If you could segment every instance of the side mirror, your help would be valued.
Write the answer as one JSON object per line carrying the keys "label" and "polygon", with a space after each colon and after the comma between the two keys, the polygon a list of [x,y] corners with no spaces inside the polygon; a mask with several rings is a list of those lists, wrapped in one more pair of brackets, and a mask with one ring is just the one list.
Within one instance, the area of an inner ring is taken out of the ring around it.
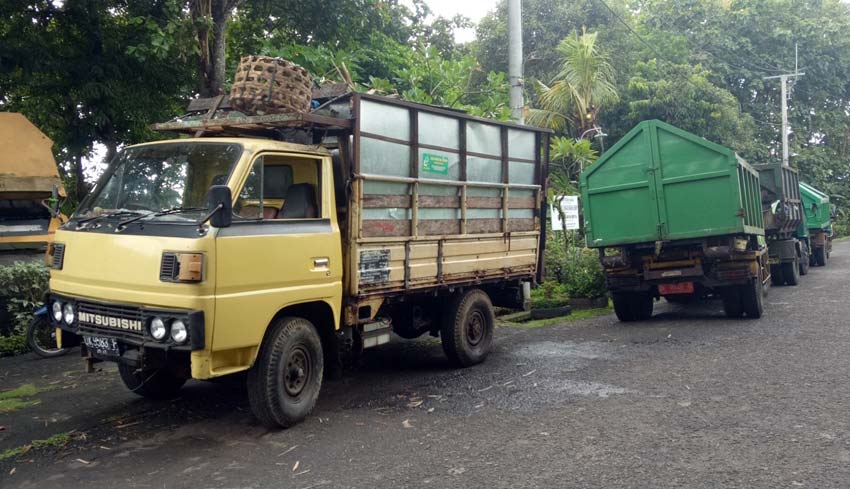
{"label": "side mirror", "polygon": [[229,187],[225,185],[214,185],[210,187],[207,197],[208,208],[211,210],[208,216],[211,225],[218,228],[230,227],[232,220],[232,193]]}

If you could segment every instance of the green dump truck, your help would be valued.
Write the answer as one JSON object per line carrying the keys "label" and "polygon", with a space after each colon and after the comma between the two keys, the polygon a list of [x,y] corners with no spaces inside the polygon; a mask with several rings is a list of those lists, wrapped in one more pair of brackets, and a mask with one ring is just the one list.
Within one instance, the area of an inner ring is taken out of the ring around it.
{"label": "green dump truck", "polygon": [[828,195],[801,181],[799,187],[805,220],[801,227],[799,234],[806,236],[811,253],[809,263],[813,266],[825,266],[832,248],[832,220],[830,200]]}
{"label": "green dump truck", "polygon": [[581,175],[581,190],[587,246],[598,249],[617,316],[622,321],[636,321],[651,318],[655,298],[664,296],[673,302],[711,295],[720,295],[728,317],[762,317],[765,280],[769,279],[758,173],[731,150],[663,122],[651,120],[640,123]]}
{"label": "green dump truck", "polygon": [[806,265],[809,259],[809,250],[805,240],[798,239],[797,231],[804,218],[801,205],[798,171],[776,160],[768,163],[753,165],[758,171],[761,189],[761,199],[765,234],[768,245],[771,279],[772,285],[798,285],[801,273],[807,271]]}

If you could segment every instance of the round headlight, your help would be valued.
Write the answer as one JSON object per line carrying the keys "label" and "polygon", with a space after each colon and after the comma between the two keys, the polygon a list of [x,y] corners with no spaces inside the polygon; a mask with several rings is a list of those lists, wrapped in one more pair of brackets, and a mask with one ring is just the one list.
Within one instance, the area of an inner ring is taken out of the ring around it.
{"label": "round headlight", "polygon": [[74,322],[75,316],[75,312],[73,304],[69,303],[65,303],[62,309],[63,311],[63,319],[66,324],[70,325]]}
{"label": "round headlight", "polygon": [[61,322],[63,317],[63,311],[62,304],[58,301],[54,301],[52,304],[52,315],[53,319],[57,322]]}
{"label": "round headlight", "polygon": [[171,339],[177,343],[182,343],[187,340],[188,334],[186,326],[182,320],[177,319],[172,322],[171,327]]}
{"label": "round headlight", "polygon": [[150,333],[153,338],[157,340],[163,340],[167,334],[167,330],[164,322],[160,317],[155,317],[151,320],[150,327]]}

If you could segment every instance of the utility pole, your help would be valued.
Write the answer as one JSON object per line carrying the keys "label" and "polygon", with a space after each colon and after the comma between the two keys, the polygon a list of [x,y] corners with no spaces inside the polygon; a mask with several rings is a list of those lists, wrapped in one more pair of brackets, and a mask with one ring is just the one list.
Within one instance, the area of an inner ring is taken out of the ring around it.
{"label": "utility pole", "polygon": [[524,106],[522,81],[523,73],[522,52],[523,54],[522,43],[521,0],[508,0],[509,55],[509,81],[510,87],[509,98],[509,102],[511,110],[511,116],[514,121],[520,124],[524,122],[523,112]]}
{"label": "utility pole", "polygon": [[789,79],[796,78],[806,74],[797,71],[796,46],[795,44],[795,73],[764,77],[764,79],[779,79],[781,86],[781,104],[782,126],[782,166],[789,166],[789,144],[788,140],[789,132],[787,98],[788,94],[788,90],[787,86]]}

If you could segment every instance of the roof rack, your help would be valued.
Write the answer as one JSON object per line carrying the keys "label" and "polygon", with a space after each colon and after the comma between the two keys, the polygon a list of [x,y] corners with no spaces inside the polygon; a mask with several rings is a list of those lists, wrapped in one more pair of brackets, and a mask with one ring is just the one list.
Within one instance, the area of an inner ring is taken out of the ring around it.
{"label": "roof rack", "polygon": [[321,104],[310,112],[298,112],[251,116],[247,116],[230,108],[228,96],[222,95],[210,98],[191,100],[186,114],[168,122],[152,124],[151,129],[157,131],[190,134],[196,137],[207,136],[246,136],[277,137],[282,130],[293,129],[309,130],[318,128],[328,132],[336,132],[348,130],[353,126],[351,118],[339,117],[342,113],[349,115],[347,110],[340,111],[338,105],[332,106],[335,102],[347,104],[347,99],[350,94],[345,84],[337,84],[314,89],[312,98]]}

